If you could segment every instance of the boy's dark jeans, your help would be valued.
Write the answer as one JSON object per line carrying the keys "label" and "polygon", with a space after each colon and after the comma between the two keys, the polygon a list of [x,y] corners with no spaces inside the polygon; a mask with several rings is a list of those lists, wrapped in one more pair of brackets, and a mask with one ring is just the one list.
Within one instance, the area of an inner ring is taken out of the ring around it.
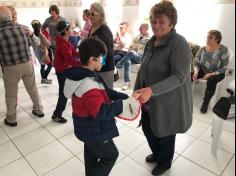
{"label": "boy's dark jeans", "polygon": [[84,143],[84,154],[85,166],[85,170],[86,176],[108,176],[116,161],[118,157],[119,153],[112,139],[104,141],[89,142]]}
{"label": "boy's dark jeans", "polygon": [[65,78],[63,74],[64,73],[58,73],[60,72],[56,73],[58,82],[59,90],[59,95],[55,111],[54,111],[53,115],[60,118],[60,116],[61,118],[64,110],[65,110],[67,102],[68,99],[65,97],[64,92]]}

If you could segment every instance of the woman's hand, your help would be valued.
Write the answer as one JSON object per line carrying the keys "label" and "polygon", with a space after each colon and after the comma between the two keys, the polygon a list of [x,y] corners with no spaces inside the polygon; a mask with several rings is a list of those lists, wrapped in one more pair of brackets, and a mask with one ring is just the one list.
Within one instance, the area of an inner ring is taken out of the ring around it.
{"label": "woman's hand", "polygon": [[197,80],[198,75],[198,71],[195,71],[192,77],[193,82],[194,81]]}
{"label": "woman's hand", "polygon": [[146,103],[151,98],[152,94],[152,89],[149,87],[145,87],[147,88],[143,88],[135,91],[133,95],[137,96],[139,101],[142,103]]}
{"label": "woman's hand", "polygon": [[133,97],[138,100],[140,96],[140,93],[136,92],[133,92],[132,97]]}
{"label": "woman's hand", "polygon": [[208,73],[204,75],[203,79],[206,80],[207,80],[211,77],[215,75],[215,73]]}

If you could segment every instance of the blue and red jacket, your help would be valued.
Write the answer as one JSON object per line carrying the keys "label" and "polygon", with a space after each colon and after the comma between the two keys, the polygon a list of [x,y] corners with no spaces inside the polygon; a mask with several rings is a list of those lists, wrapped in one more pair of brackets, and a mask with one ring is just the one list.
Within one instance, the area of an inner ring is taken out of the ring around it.
{"label": "blue and red jacket", "polygon": [[64,71],[66,79],[64,90],[64,93],[67,98],[72,98],[72,104],[74,128],[74,132],[77,138],[84,142],[95,141],[102,141],[110,139],[119,135],[118,130],[116,125],[116,121],[114,117],[122,113],[123,109],[123,104],[122,100],[128,98],[127,94],[120,93],[108,88],[105,84],[103,80],[99,77],[97,73],[85,68],[80,67],[70,68]]}

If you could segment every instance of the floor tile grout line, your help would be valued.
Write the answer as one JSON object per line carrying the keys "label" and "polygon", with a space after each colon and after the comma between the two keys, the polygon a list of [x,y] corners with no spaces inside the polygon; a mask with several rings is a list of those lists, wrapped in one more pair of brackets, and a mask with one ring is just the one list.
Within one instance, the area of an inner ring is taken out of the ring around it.
{"label": "floor tile grout line", "polygon": [[63,162],[54,167],[43,174],[40,176],[44,176],[57,168],[69,161],[74,158],[76,157],[74,156],[71,157],[67,159]]}
{"label": "floor tile grout line", "polygon": [[[211,172],[212,173],[214,173],[216,176],[217,174],[213,172],[204,167],[203,167],[199,164],[184,156],[183,154],[189,147],[190,149],[190,146],[198,140],[199,140],[208,144],[210,144],[208,142],[204,141],[199,138],[201,136],[200,134],[199,137],[195,137],[195,141],[194,139],[191,144],[184,150],[180,153],[176,153],[178,154],[186,159],[187,159],[192,162],[198,165],[199,166],[200,166],[205,169]],[[236,154],[230,153],[232,152],[224,151],[226,152],[233,155],[233,156]],[[227,166],[223,169],[224,170],[225,170]],[[232,160],[231,158],[230,162]]]}
{"label": "floor tile grout line", "polygon": [[180,153],[175,152],[180,155],[181,155],[194,143],[196,143],[194,142],[198,140],[195,136],[194,139],[184,150]]}
{"label": "floor tile grout line", "polygon": [[211,173],[215,175],[215,176],[219,176],[219,175],[206,168],[199,164],[194,161],[193,161],[190,159],[182,155],[179,155],[190,162],[195,164],[202,168],[202,169],[206,170]]}
{"label": "floor tile grout line", "polygon": [[[218,150],[219,149],[230,154],[236,154],[234,153],[233,153],[224,148],[223,148],[220,146],[218,146]],[[197,139],[208,144],[212,145],[212,142],[210,142],[206,140],[204,140],[200,138]],[[212,137],[212,136],[211,135],[211,137]]]}
{"label": "floor tile grout line", "polygon": [[[210,128],[211,127],[212,129],[212,124],[209,124],[208,127],[205,127],[207,128],[203,130],[197,137],[193,136],[193,137],[197,138],[196,139],[209,144],[211,145],[212,143],[207,141],[200,138],[202,135],[203,134],[208,130],[209,127]],[[219,150],[220,149],[228,153],[233,154],[235,154],[231,152],[226,149],[223,148],[219,146]],[[191,136],[193,135],[189,134],[187,134]],[[212,136],[211,137],[212,139]]]}
{"label": "floor tile grout line", "polygon": [[[207,124],[208,126],[196,137],[189,134],[187,134],[195,138],[190,144],[191,145],[187,145],[189,146],[179,154],[178,152],[177,155],[178,153],[181,157],[182,155],[192,144],[198,140],[205,142],[209,144],[208,142],[204,141],[201,139],[200,140],[200,136],[211,126],[211,124]],[[125,126],[135,131],[136,132],[133,128],[129,127],[128,124],[124,124]],[[139,148],[140,147],[142,146],[140,146],[138,147],[132,152],[127,155],[129,155]],[[229,152],[224,149],[224,151],[230,154],[234,154],[230,152]],[[224,170],[226,168],[225,166]]]}
{"label": "floor tile grout line", "polygon": [[224,173],[227,168],[235,156],[235,155],[234,153],[230,160],[227,164],[226,166],[221,173],[220,176]]}
{"label": "floor tile grout line", "polygon": [[[129,124],[125,124],[123,125],[133,130],[138,133],[139,132],[129,126],[127,125]],[[200,137],[202,133],[197,137],[195,137],[195,140],[199,140],[198,139],[202,141],[203,141],[203,140],[198,137]],[[131,153],[126,155],[124,152],[124,155],[130,157],[130,155]],[[54,138],[57,140],[61,139],[63,136],[59,138]],[[45,100],[51,104],[50,102],[45,99]],[[56,137],[54,135],[51,136]],[[191,142],[191,144],[189,146],[193,144]],[[178,156],[182,156],[182,157],[184,156],[180,155]],[[194,162],[190,160],[190,161],[194,163]],[[42,126],[44,125],[39,124]],[[205,141],[204,141],[204,142],[209,143]],[[188,134],[188,135],[192,136],[189,134]],[[233,157],[235,155],[234,153]],[[230,163],[229,161],[228,165]],[[226,165],[225,169],[227,167]],[[48,131],[47,128],[46,130]],[[125,157],[122,159],[123,160]],[[231,157],[231,159],[230,162],[232,159]],[[76,157],[77,159],[77,156]]]}
{"label": "floor tile grout line", "polygon": [[[24,159],[28,164],[33,171],[34,171],[37,176],[39,176],[37,173],[28,161],[20,150],[11,138],[9,138],[11,143],[12,143],[17,150],[20,154],[22,157],[21,157],[16,160],[15,160],[10,163],[9,163],[6,165],[4,166],[6,167],[10,164],[14,163],[15,162],[19,159],[21,158],[25,158]],[[0,169],[2,168],[4,167],[0,167]],[[7,136],[9,137],[8,134]]]}

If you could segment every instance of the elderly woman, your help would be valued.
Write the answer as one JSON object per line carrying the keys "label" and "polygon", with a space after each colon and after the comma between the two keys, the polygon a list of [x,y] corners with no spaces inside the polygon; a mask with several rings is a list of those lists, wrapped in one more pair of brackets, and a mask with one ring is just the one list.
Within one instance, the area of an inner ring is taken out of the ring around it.
{"label": "elderly woman", "polygon": [[202,113],[206,113],[208,108],[209,103],[212,97],[215,93],[217,83],[224,79],[226,70],[228,65],[229,57],[228,52],[228,48],[221,44],[220,44],[222,37],[221,33],[219,31],[215,30],[210,30],[208,33],[207,39],[206,46],[202,48],[201,49],[196,58],[195,62],[194,73],[192,79],[196,80],[200,78],[206,80],[207,80],[207,86],[205,91],[204,100],[200,110]]}
{"label": "elderly woman", "polygon": [[135,90],[134,95],[143,103],[141,120],[142,128],[152,152],[152,154],[146,157],[146,162],[156,162],[157,166],[152,171],[152,175],[161,175],[171,167],[173,157],[175,148],[175,138],[177,133],[184,133],[189,129],[192,123],[192,98],[191,85],[190,66],[191,58],[190,49],[188,44],[184,37],[176,33],[175,26],[177,22],[177,12],[171,1],[163,1],[151,7],[150,16],[150,21],[154,36],[147,42],[139,72],[136,81],[134,89]]}
{"label": "elderly woman", "polygon": [[113,54],[114,56],[113,49],[113,36],[111,31],[107,25],[106,26],[105,17],[105,13],[103,7],[98,3],[93,3],[90,8],[90,20],[92,25],[91,29],[89,33],[89,36],[95,36],[102,40],[105,44],[108,50],[108,52],[106,58],[106,62],[99,73],[99,74],[103,79],[109,88],[113,88],[114,76],[114,61]]}

